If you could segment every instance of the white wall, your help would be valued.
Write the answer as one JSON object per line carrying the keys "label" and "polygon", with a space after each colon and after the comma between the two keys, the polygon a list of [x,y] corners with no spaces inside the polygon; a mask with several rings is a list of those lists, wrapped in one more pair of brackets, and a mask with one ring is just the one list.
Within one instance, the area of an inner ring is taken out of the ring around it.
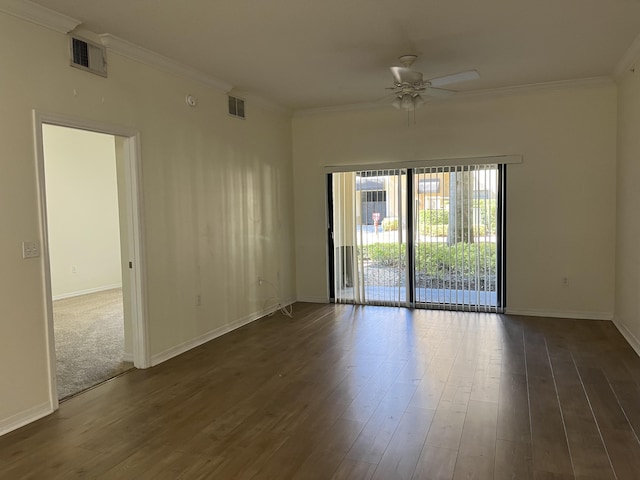
{"label": "white wall", "polygon": [[43,131],[47,209],[48,236],[50,258],[53,299],[122,285],[121,271],[118,190],[116,171],[115,140],[114,136],[44,124]]}
{"label": "white wall", "polygon": [[[584,318],[612,318],[614,302],[616,106],[616,86],[612,83],[499,96],[456,99],[431,103],[417,113],[416,125],[408,126],[406,115],[391,108],[359,111],[324,113],[296,117],[293,124],[297,286],[298,298],[321,301],[327,297],[325,214],[325,182],[323,166],[512,154],[523,155],[524,163],[507,167],[507,307],[510,312]],[[562,277],[569,277],[568,287],[562,284]]]}
{"label": "white wall", "polygon": [[616,298],[615,319],[618,326],[640,355],[640,216],[638,210],[640,203],[640,74],[636,67],[636,72],[627,71],[619,81],[618,108],[618,153],[617,176],[617,215],[616,260]]}
{"label": "white wall", "polygon": [[[278,286],[282,300],[295,298],[295,286],[290,115],[248,102],[246,121],[227,116],[227,95],[204,84],[164,72],[116,54],[109,54],[109,78],[103,78],[69,67],[67,36],[0,13],[0,218],[3,225],[0,235],[0,433],[47,410],[49,397],[42,258],[22,260],[21,241],[41,239],[32,114],[33,109],[122,126],[141,132],[144,233],[146,253],[150,350],[154,358],[161,358],[201,338],[252,318],[275,301],[272,287],[257,285],[258,274]],[[189,93],[199,98],[198,108],[187,107],[184,96]],[[195,306],[195,294],[202,294],[202,306]]]}

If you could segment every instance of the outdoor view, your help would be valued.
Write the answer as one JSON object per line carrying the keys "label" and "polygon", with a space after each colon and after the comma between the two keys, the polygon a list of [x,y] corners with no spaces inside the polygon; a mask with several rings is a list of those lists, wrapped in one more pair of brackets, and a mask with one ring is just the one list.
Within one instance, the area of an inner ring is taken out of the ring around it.
{"label": "outdoor view", "polygon": [[[407,192],[407,172],[403,170],[385,170],[334,174],[334,242],[336,253],[334,261],[336,301],[375,304],[405,305],[408,300],[407,277],[413,275],[415,304],[427,304],[453,308],[488,309],[497,307],[497,241],[498,165],[479,165],[463,167],[423,168],[409,171],[413,177],[413,191]],[[408,193],[414,209],[413,231],[409,234],[406,218],[407,197]],[[413,252],[407,252],[407,235],[413,237]],[[413,253],[414,269],[409,271],[408,255]]]}

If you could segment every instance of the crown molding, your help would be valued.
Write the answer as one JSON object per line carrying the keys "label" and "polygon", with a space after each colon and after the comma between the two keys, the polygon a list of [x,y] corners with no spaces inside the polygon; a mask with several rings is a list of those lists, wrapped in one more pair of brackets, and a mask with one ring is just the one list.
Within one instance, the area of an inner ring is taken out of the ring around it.
{"label": "crown molding", "polygon": [[[233,86],[229,83],[211,76],[194,68],[135,44],[111,34],[99,34],[100,41],[112,52],[172,74],[198,82],[217,89],[227,94],[233,90]],[[237,94],[246,100],[250,100],[264,108],[278,113],[291,114],[290,110],[283,107],[274,102],[259,96],[246,92],[242,92]]]}
{"label": "crown molding", "polygon": [[[478,99],[495,98],[503,96],[520,95],[531,93],[575,88],[590,87],[611,86],[615,85],[615,81],[610,77],[606,76],[581,79],[566,80],[533,84],[521,85],[479,90],[460,92],[453,96],[445,98],[439,98],[433,97],[429,99],[428,104],[444,102],[457,102]],[[362,103],[303,109],[294,111],[293,117],[301,117],[319,115],[330,113],[362,111],[364,110],[385,109],[391,108],[390,104],[375,102],[364,102]]]}
{"label": "crown molding", "polygon": [[357,103],[331,106],[325,107],[320,107],[295,110],[293,114],[294,117],[302,117],[320,115],[330,113],[353,112],[371,110],[390,109],[394,109],[390,103],[372,102],[363,102]]}
{"label": "crown molding", "polygon": [[231,84],[215,78],[189,66],[118,37],[107,33],[98,35],[103,44],[112,52],[156,68],[160,70],[193,80],[199,82],[226,92],[232,88]]}
{"label": "crown molding", "polygon": [[640,58],[640,35],[638,35],[615,66],[613,73],[614,78],[618,79],[634,65]]}
{"label": "crown molding", "polygon": [[[592,87],[612,86],[616,83],[610,76],[601,76],[599,77],[592,77],[576,79],[537,83],[533,84],[518,85],[464,92],[461,92],[450,98],[454,101],[459,100],[481,98],[487,98],[503,96],[517,95],[540,92],[579,88]],[[449,99],[442,99],[443,101]]]}
{"label": "crown molding", "polygon": [[66,34],[82,23],[80,20],[64,15],[50,9],[26,0],[0,0],[0,11],[7,14],[44,27],[60,33]]}
{"label": "crown molding", "polygon": [[236,87],[234,87],[224,92],[228,95],[242,99],[248,102],[251,102],[267,110],[278,113],[287,115],[291,115],[292,113],[291,109],[283,106],[271,100],[241,89]]}
{"label": "crown molding", "polygon": [[285,115],[290,116],[292,115],[292,110],[277,103],[273,101],[255,94],[247,93],[242,97],[246,100],[256,104],[257,105],[266,110]]}
{"label": "crown molding", "polygon": [[[102,43],[112,52],[156,68],[160,70],[210,86],[220,90],[225,93],[229,92],[233,86],[229,83],[206,74],[194,68],[110,34],[96,35]],[[0,12],[13,16],[63,34],[67,34],[82,24],[80,20],[62,14],[27,0],[0,0]],[[247,93],[244,97],[264,108],[276,112],[286,114],[291,114],[291,110],[263,97]],[[96,36],[92,32],[88,32],[93,36]]]}

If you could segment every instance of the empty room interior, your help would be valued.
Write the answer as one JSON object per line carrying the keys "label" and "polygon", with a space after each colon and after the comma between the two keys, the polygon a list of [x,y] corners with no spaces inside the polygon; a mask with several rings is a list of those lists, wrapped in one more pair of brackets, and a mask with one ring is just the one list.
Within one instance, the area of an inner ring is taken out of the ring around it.
{"label": "empty room interior", "polygon": [[[640,479],[640,10],[638,0],[541,2],[487,0],[344,2],[140,1],[0,0],[0,250],[0,478],[335,479]],[[92,323],[94,351],[63,358],[58,345],[86,327],[57,325],[63,303],[115,294],[117,332],[108,338],[106,319]],[[75,373],[109,357],[116,368],[107,376],[60,394],[62,366]],[[108,158],[102,164],[96,147],[82,147],[86,136],[108,143]],[[80,152],[52,155],[54,131],[66,131],[56,142]]]}

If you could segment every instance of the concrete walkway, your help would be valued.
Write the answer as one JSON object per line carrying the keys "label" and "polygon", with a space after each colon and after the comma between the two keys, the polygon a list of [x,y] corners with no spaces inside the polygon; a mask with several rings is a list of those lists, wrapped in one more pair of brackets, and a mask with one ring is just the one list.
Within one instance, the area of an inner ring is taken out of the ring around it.
{"label": "concrete walkway", "polygon": [[[417,288],[415,296],[416,303],[434,304],[441,305],[466,305],[486,307],[497,307],[497,293],[494,291],[480,291],[443,289],[421,288]],[[364,290],[365,299],[364,303],[394,303],[405,304],[407,296],[405,287],[376,286],[366,286]],[[353,299],[353,288],[346,288],[341,290],[340,294],[343,299]]]}

